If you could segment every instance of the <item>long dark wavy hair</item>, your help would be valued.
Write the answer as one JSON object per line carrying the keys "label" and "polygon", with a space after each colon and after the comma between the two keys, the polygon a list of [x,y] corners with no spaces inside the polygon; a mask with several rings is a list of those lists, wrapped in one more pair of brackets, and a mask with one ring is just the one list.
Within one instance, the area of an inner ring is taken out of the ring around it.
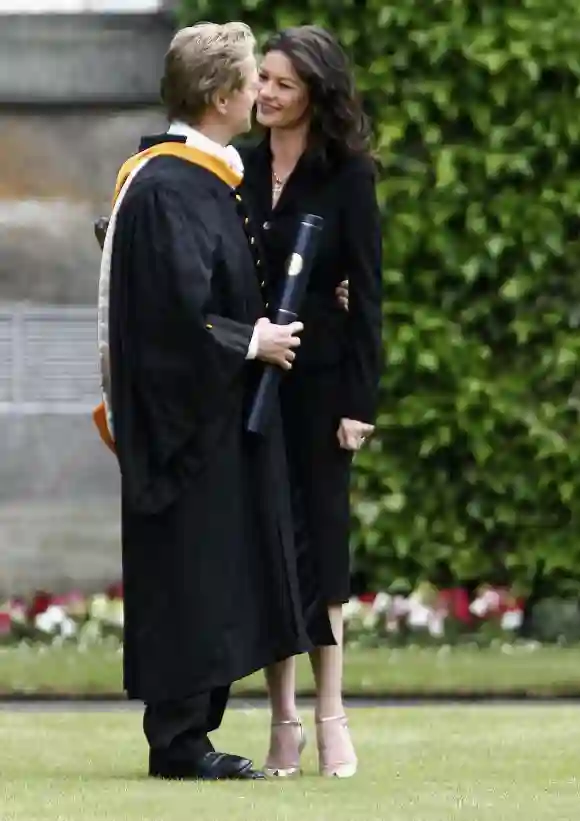
{"label": "long dark wavy hair", "polygon": [[297,74],[308,87],[311,107],[311,124],[309,148],[330,160],[337,159],[349,153],[370,154],[371,142],[371,132],[369,120],[363,110],[362,103],[356,89],[352,70],[347,55],[335,38],[323,28],[313,25],[286,28],[270,37],[262,49],[263,54],[273,51],[283,52],[291,62]]}

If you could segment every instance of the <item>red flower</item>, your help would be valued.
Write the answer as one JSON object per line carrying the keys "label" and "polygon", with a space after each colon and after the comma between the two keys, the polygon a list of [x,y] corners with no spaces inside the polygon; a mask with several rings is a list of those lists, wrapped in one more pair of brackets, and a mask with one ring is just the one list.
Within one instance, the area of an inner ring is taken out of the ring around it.
{"label": "red flower", "polygon": [[0,614],[0,636],[5,636],[11,634],[12,626],[10,613],[1,611]]}
{"label": "red flower", "polygon": [[53,597],[48,593],[44,591],[37,591],[34,596],[28,610],[28,618],[32,620],[38,615],[45,612],[53,602]]}
{"label": "red flower", "polygon": [[361,603],[366,604],[372,604],[374,601],[376,597],[376,593],[363,593],[365,594],[361,594],[358,598]]}
{"label": "red flower", "polygon": [[467,591],[463,588],[442,589],[439,593],[440,602],[447,610],[450,617],[467,624],[471,622],[472,618],[469,608],[469,596]]}
{"label": "red flower", "polygon": [[110,585],[107,590],[106,594],[109,599],[123,599],[123,586],[121,582]]}

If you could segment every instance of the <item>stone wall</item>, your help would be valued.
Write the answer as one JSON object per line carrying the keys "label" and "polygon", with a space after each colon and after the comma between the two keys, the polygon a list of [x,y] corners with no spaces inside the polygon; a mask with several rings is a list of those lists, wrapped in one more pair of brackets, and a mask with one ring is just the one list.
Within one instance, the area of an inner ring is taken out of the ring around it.
{"label": "stone wall", "polygon": [[0,496],[0,598],[18,593],[27,594],[37,588],[46,588],[63,593],[73,587],[89,591],[98,589],[120,576],[119,480],[114,458],[100,443],[93,429],[89,414],[72,416],[51,416],[1,417],[0,458],[1,469]]}
{"label": "stone wall", "polygon": [[[100,253],[91,227],[95,217],[107,212],[118,167],[135,149],[141,134],[162,130],[164,121],[156,99],[162,58],[173,28],[166,15],[89,15],[23,18],[0,15],[0,284],[0,304],[95,305]],[[0,597],[16,593],[27,594],[39,586],[61,591],[73,586],[92,591],[120,576],[118,471],[113,457],[99,442],[87,409],[72,414],[11,412],[5,408],[0,417]],[[0,356],[10,343],[0,339]]]}
{"label": "stone wall", "polygon": [[163,130],[164,119],[157,108],[135,110],[79,109],[72,108],[60,111],[0,111],[0,298],[0,302],[22,300],[43,303],[95,303],[99,250],[93,233],[92,220],[108,211],[118,167],[136,149],[141,133]]}
{"label": "stone wall", "polygon": [[168,14],[60,15],[0,15],[0,283],[0,302],[17,300],[63,303],[93,303],[99,254],[92,230],[93,219],[107,211],[118,167],[135,149],[141,134],[161,129],[165,121],[158,106],[158,90],[163,57],[175,25]]}
{"label": "stone wall", "polygon": [[175,25],[173,17],[168,13],[130,14],[0,14],[0,105],[61,105],[65,107],[84,105],[146,105],[156,100],[164,54]]}

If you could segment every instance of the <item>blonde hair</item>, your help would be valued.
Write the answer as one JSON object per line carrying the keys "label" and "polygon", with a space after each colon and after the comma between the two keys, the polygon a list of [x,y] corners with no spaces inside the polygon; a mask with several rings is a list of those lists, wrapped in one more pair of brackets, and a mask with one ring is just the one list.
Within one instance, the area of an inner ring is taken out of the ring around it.
{"label": "blonde hair", "polygon": [[164,74],[161,83],[161,96],[169,119],[179,119],[195,123],[211,104],[213,95],[221,91],[229,93],[243,88],[246,76],[245,69],[247,61],[254,56],[256,41],[250,28],[242,22],[231,22],[221,25],[209,22],[204,22],[182,29],[176,33],[165,56]]}

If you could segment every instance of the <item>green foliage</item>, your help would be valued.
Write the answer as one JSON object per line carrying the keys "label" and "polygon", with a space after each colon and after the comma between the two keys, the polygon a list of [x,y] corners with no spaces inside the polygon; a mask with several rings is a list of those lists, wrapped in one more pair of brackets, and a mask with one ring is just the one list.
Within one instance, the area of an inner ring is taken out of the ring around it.
{"label": "green foliage", "polygon": [[244,19],[259,35],[290,24],[317,22],[335,31],[356,61],[359,84],[375,122],[377,147],[384,167],[378,193],[384,210],[384,336],[388,362],[382,382],[382,403],[376,438],[357,458],[354,492],[356,564],[371,573],[375,587],[384,587],[396,579],[466,582],[476,578],[512,582],[524,592],[529,590],[540,566],[551,591],[576,594],[580,588],[580,449],[578,364],[580,359],[580,107],[578,103],[580,6],[577,0],[381,0],[301,0],[273,3],[268,0],[183,0],[182,21]]}

